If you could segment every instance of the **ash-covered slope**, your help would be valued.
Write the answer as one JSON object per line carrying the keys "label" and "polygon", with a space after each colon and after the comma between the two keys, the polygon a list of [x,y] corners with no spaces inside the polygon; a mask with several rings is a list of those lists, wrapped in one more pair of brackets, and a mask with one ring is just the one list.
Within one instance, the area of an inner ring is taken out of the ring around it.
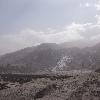
{"label": "ash-covered slope", "polygon": [[26,48],[22,50],[12,53],[8,54],[5,55],[0,57],[0,72],[18,73],[23,73],[42,72],[58,71],[63,71],[77,69],[96,69],[100,68],[100,44],[98,44],[92,47],[89,47],[81,49],[76,47],[69,48],[65,48],[65,45],[64,47],[60,45],[53,43],[45,43],[40,45],[28,48]]}

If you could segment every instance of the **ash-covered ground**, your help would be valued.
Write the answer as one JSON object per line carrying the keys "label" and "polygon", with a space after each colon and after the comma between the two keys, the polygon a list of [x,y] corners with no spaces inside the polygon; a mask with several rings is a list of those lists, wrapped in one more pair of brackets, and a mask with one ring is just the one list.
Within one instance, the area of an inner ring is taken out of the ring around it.
{"label": "ash-covered ground", "polygon": [[54,75],[48,77],[46,76],[34,78],[29,82],[22,83],[16,82],[10,82],[1,80],[0,85],[0,100],[100,100],[100,74],[95,72],[90,72],[88,73],[76,74],[71,76],[63,75],[59,76],[61,75],[52,76]]}

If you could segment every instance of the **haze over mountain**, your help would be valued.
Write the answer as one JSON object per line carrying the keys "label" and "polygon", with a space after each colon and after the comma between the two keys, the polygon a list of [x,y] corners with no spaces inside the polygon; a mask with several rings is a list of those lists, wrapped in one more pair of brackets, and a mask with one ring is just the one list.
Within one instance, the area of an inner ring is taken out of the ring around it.
{"label": "haze over mountain", "polygon": [[[66,42],[84,41],[86,42],[82,43],[84,47],[90,45],[100,42],[100,12],[99,14],[100,8],[100,0],[76,0],[78,1],[72,0],[41,0],[27,0],[20,1],[20,0],[15,1],[11,0],[6,2],[6,0],[1,0],[0,3],[0,10],[1,14],[0,19],[0,55],[22,49],[27,47],[36,46],[37,44],[46,43],[55,43],[60,44]],[[76,43],[77,44],[74,43],[68,43],[67,46],[70,45],[68,46],[72,45],[75,46],[76,44],[82,46],[80,42]]]}
{"label": "haze over mountain", "polygon": [[68,48],[67,46],[66,49],[64,44],[64,46],[60,44],[52,43],[43,43],[45,44],[40,44],[40,45],[27,48],[11,53],[4,55],[0,57],[0,66],[1,72],[18,73],[31,73],[36,72],[36,73],[40,72],[44,72],[49,71],[49,72],[56,71],[60,71],[80,69],[85,69],[94,70],[100,68],[100,43],[99,43],[92,47],[83,48],[73,47]]}
{"label": "haze over mountain", "polygon": [[4,1],[0,1],[1,12],[0,21],[0,55],[7,53],[9,53],[0,57],[0,61],[2,72],[7,70],[9,72],[39,72],[40,70],[44,71],[47,70],[51,71],[62,70],[67,69],[65,70],[78,69],[84,69],[82,68],[94,69],[99,67],[99,45],[95,45],[100,42],[100,13],[99,15],[100,7],[100,0],[76,0],[78,1],[72,0],[38,0],[22,0],[24,1],[17,0],[16,2],[12,0],[8,1],[2,0]]}
{"label": "haze over mountain", "polygon": [[99,41],[95,41],[89,40],[85,39],[87,40],[79,40],[68,42],[61,43],[61,47],[62,46],[66,48],[76,47],[81,48],[91,47],[99,43]]}

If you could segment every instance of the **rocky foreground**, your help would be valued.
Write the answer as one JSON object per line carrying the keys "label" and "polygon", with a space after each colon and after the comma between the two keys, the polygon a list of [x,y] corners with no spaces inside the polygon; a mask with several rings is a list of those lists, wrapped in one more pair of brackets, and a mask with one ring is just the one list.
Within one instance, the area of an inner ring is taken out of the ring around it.
{"label": "rocky foreground", "polygon": [[[11,84],[10,82],[6,83],[7,84],[0,83],[0,100],[100,100],[100,74],[98,73],[92,72],[90,73],[84,73],[81,75],[76,75],[71,77],[65,78],[56,78],[58,79],[42,78],[34,79],[30,82],[25,83],[23,84],[15,83]],[[5,87],[7,88],[4,88]]]}

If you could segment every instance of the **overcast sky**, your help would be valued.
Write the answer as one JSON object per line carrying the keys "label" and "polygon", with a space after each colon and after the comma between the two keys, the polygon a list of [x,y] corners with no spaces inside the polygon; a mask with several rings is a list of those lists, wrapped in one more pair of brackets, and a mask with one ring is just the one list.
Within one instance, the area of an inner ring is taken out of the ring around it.
{"label": "overcast sky", "polygon": [[0,54],[2,54],[26,47],[36,45],[40,43],[44,43],[52,42],[59,43],[73,41],[78,40],[82,40],[99,41],[100,39],[100,0],[0,0]]}

